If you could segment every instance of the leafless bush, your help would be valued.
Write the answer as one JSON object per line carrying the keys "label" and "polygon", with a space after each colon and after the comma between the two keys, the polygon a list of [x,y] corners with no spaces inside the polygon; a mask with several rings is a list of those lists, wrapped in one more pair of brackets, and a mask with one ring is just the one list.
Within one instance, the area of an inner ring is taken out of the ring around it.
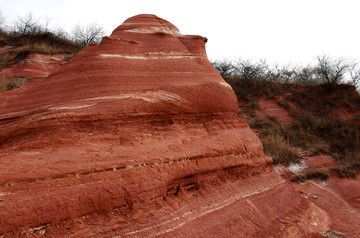
{"label": "leafless bush", "polygon": [[235,70],[234,71],[241,79],[246,80],[259,79],[263,78],[266,73],[266,66],[265,61],[261,61],[260,63],[252,63],[252,62],[248,60],[239,59],[234,63],[235,67],[234,65]]}
{"label": "leafless bush", "polygon": [[50,24],[52,20],[50,17],[46,16],[44,18],[44,27],[42,27],[44,32],[52,32],[49,27]]}
{"label": "leafless bush", "polygon": [[295,80],[296,75],[297,71],[296,72],[296,67],[289,65],[287,65],[280,68],[277,66],[276,68],[278,72],[279,78],[280,81],[283,82],[289,83],[290,82],[294,82]]}
{"label": "leafless bush", "polygon": [[102,26],[100,26],[95,23],[91,23],[85,27],[80,25],[76,25],[72,31],[73,35],[75,41],[80,42],[83,46],[84,47],[92,43],[99,43],[101,39],[104,35],[104,31]]}
{"label": "leafless bush", "polygon": [[317,57],[318,62],[316,66],[315,67],[315,71],[317,75],[322,82],[327,84],[330,88],[332,88],[337,84],[341,83],[343,80],[346,73],[347,73],[351,66],[347,61],[343,59],[333,60],[331,59],[327,56],[321,56]]}
{"label": "leafless bush", "polygon": [[39,32],[43,31],[42,30],[42,26],[39,24],[39,20],[35,18],[31,12],[28,12],[25,16],[21,17],[19,15],[17,19],[13,24],[13,26],[10,31],[23,35]]}
{"label": "leafless bush", "polygon": [[4,15],[3,14],[1,9],[0,12],[0,29],[3,29],[3,27],[5,23],[6,20]]}
{"label": "leafless bush", "polygon": [[263,78],[271,81],[281,81],[283,75],[282,74],[282,69],[278,64],[270,65],[270,64],[265,61],[267,60],[262,60],[259,62],[263,65],[265,74]]}
{"label": "leafless bush", "polygon": [[63,39],[70,39],[71,37],[69,33],[61,27],[57,27],[53,29],[52,32],[57,36]]}
{"label": "leafless bush", "polygon": [[344,81],[353,84],[360,91],[360,70],[358,63],[353,63],[344,59],[332,59],[326,56],[318,56],[316,65],[297,66],[287,65],[283,66],[268,64],[265,60],[261,60],[255,63],[249,60],[239,59],[236,61],[231,61],[225,60],[212,62],[213,66],[217,69],[221,76],[226,80],[245,80],[247,81],[252,80],[261,80],[274,81],[282,83],[321,84],[319,83],[324,83],[330,87],[328,88],[334,88],[335,84],[339,84]]}
{"label": "leafless bush", "polygon": [[355,86],[358,91],[360,91],[360,68],[359,70],[358,65],[359,64],[355,63],[351,66],[350,73],[350,77],[351,83]]}
{"label": "leafless bush", "polygon": [[220,61],[213,61],[212,64],[216,70],[220,73],[221,76],[225,79],[233,75],[234,75],[235,71],[235,67],[233,63],[227,60],[222,60]]}
{"label": "leafless bush", "polygon": [[295,69],[295,74],[293,82],[295,82],[305,84],[310,84],[319,83],[319,81],[316,76],[314,67],[313,67],[310,65],[306,66],[301,66]]}

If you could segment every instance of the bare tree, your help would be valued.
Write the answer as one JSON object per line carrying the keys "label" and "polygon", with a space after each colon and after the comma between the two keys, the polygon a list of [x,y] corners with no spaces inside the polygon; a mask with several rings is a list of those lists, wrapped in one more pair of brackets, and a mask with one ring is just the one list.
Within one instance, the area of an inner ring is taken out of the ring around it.
{"label": "bare tree", "polygon": [[309,66],[300,66],[295,69],[294,83],[295,82],[305,84],[313,84],[318,83],[315,70],[311,65],[307,65]]}
{"label": "bare tree", "polygon": [[38,20],[34,18],[33,14],[30,12],[28,12],[25,16],[21,17],[18,16],[18,18],[14,23],[13,30],[16,34],[17,33],[24,35],[31,33],[33,33],[38,32],[42,30],[42,28],[39,24],[39,22]]}
{"label": "bare tree", "polygon": [[321,81],[325,83],[331,88],[332,88],[337,84],[341,83],[344,77],[344,76],[348,71],[351,66],[350,65],[347,61],[343,59],[333,60],[326,56],[319,56],[318,58],[317,56],[318,63],[316,67],[315,65],[315,69],[316,73]]}
{"label": "bare tree", "polygon": [[63,39],[71,39],[71,37],[69,33],[61,27],[59,26],[55,26],[57,27],[53,28],[52,32],[57,36]]}
{"label": "bare tree", "polygon": [[236,63],[236,74],[240,76],[243,80],[247,80],[258,79],[262,78],[264,76],[267,65],[263,63],[265,63],[265,61],[261,61],[260,63],[252,63],[252,62],[248,60],[238,59]]}
{"label": "bare tree", "polygon": [[359,70],[358,65],[359,64],[355,63],[351,66],[350,73],[350,77],[351,83],[355,86],[358,91],[360,91],[360,68]]}
{"label": "bare tree", "polygon": [[3,14],[1,8],[0,10],[0,29],[2,29],[4,24],[5,24],[5,22],[6,20],[4,15]]}
{"label": "bare tree", "polygon": [[270,65],[268,64],[266,60],[260,60],[260,62],[263,68],[264,74],[263,78],[273,81],[282,81],[282,80],[286,81],[286,76],[282,74],[288,69],[284,69],[288,66],[285,66],[282,70],[278,64]]}
{"label": "bare tree", "polygon": [[95,23],[91,23],[85,27],[78,25],[75,26],[72,32],[73,34],[74,40],[80,42],[83,46],[84,47],[92,43],[99,43],[101,39],[104,35],[104,31],[102,26],[100,26]]}
{"label": "bare tree", "polygon": [[234,73],[235,68],[231,61],[225,60],[221,60],[223,61],[216,61],[212,62],[212,64],[216,70],[220,73],[221,76],[225,79],[233,75]]}
{"label": "bare tree", "polygon": [[47,16],[45,16],[44,19],[44,29],[42,29],[46,32],[50,32],[49,26],[52,20],[53,19]]}

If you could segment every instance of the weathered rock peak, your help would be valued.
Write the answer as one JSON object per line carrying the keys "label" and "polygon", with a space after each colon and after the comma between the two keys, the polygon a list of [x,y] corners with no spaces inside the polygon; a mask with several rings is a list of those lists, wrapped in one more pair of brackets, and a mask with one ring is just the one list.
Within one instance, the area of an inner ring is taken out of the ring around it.
{"label": "weathered rock peak", "polygon": [[129,18],[121,25],[112,32],[111,37],[116,38],[121,38],[124,34],[133,33],[140,33],[157,34],[161,33],[168,34],[176,36],[181,36],[179,29],[169,22],[163,19],[151,14],[141,14],[133,17]]}
{"label": "weathered rock peak", "polygon": [[231,87],[225,83],[208,61],[205,51],[205,38],[198,36],[184,36],[171,24],[153,15],[138,15],[126,21],[114,31],[110,37],[105,37],[99,45],[92,45],[82,50],[67,64],[57,72],[45,79],[34,80],[26,87],[7,93],[9,98],[1,102],[0,109],[1,116],[15,115],[36,110],[59,111],[69,110],[92,111],[119,111],[157,113],[161,112],[172,113],[230,112],[237,113],[237,102]]}

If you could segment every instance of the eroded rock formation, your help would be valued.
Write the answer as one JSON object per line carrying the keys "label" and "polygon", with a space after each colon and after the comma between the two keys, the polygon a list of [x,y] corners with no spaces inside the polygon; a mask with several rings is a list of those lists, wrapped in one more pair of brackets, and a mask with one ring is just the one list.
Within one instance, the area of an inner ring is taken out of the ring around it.
{"label": "eroded rock formation", "polygon": [[72,54],[57,54],[49,55],[41,53],[30,53],[27,57],[16,64],[4,69],[0,71],[0,76],[9,76],[7,77],[16,76],[25,76],[33,78],[34,77],[45,77],[52,73],[56,71],[65,63],[67,58],[72,57]]}
{"label": "eroded rock formation", "polygon": [[205,50],[206,37],[182,35],[177,28],[170,23],[153,15],[138,15],[127,20],[99,45],[92,45],[80,51],[75,57],[46,79],[35,79],[22,88],[0,94],[0,234],[7,236],[30,235],[47,235],[55,237],[234,237],[295,237],[326,232],[331,226],[327,213],[299,194],[272,169],[272,160],[264,155],[261,143],[243,119],[238,118],[236,96],[208,61]]}

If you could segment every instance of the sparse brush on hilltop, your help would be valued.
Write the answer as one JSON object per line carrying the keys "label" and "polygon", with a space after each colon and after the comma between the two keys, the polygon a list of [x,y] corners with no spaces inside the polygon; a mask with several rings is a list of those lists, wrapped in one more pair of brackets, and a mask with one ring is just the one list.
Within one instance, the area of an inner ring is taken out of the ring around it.
{"label": "sparse brush on hilltop", "polygon": [[53,31],[48,28],[49,21],[48,18],[44,25],[42,25],[39,20],[34,17],[32,13],[29,13],[22,17],[18,17],[11,25],[6,27],[1,27],[1,38],[0,42],[1,46],[8,46],[9,50],[0,54],[0,70],[9,66],[17,63],[21,60],[26,58],[29,53],[32,52],[47,54],[65,53],[68,54],[75,53],[81,49],[81,45],[67,38],[66,34],[56,33],[60,31]]}
{"label": "sparse brush on hilltop", "polygon": [[254,63],[249,60],[237,59],[239,60],[233,62],[225,60],[212,62],[213,66],[217,69],[221,76],[232,86],[238,90],[235,90],[240,100],[249,100],[247,93],[241,91],[240,86],[246,86],[257,87],[258,91],[254,91],[255,95],[262,95],[270,91],[260,91],[265,90],[262,86],[269,86],[271,81],[271,88],[275,93],[281,88],[274,88],[277,87],[286,88],[288,83],[305,85],[316,85],[323,84],[331,90],[335,88],[346,80],[348,78],[348,83],[360,90],[360,67],[358,63],[343,59],[334,60],[325,55],[317,57],[315,65],[297,66],[285,65],[287,66],[271,65],[263,60]]}
{"label": "sparse brush on hilltop", "polygon": [[17,63],[27,57],[29,53],[33,52],[47,54],[74,54],[81,49],[80,45],[71,41],[67,39],[62,38],[50,32],[38,32],[30,34],[22,35],[16,33],[8,34],[4,37],[3,44],[12,47],[12,49],[0,54],[0,70],[9,66]]}
{"label": "sparse brush on hilltop", "polygon": [[[0,54],[0,71],[3,69],[14,65],[27,58],[30,53],[53,54],[64,54],[75,55],[76,53],[82,47],[79,44],[64,38],[62,38],[50,32],[40,32],[30,33],[25,35],[21,35],[17,33],[9,33],[3,32],[2,35],[3,40],[0,41],[3,46],[12,47],[7,51]],[[28,77],[12,76],[14,77],[6,76],[0,76],[0,92],[20,87],[26,83],[31,79]]]}
{"label": "sparse brush on hilltop", "polygon": [[[5,25],[6,20],[0,9],[0,47],[8,46],[8,50],[6,50],[2,53],[0,53],[0,71],[5,68],[9,67],[16,64],[22,60],[26,59],[30,52],[45,54],[68,54],[73,56],[82,48],[92,43],[99,43],[104,34],[103,27],[96,24],[92,23],[85,27],[79,25],[75,26],[71,35],[59,28],[54,30],[50,28],[51,19],[46,18],[42,21],[36,17],[30,12],[16,19],[8,25]],[[30,80],[29,78],[20,82],[17,77],[2,77],[0,80],[0,91],[10,90],[21,86],[25,83]]]}
{"label": "sparse brush on hilltop", "polygon": [[[328,172],[336,172],[341,177],[354,177],[360,170],[360,96],[356,89],[360,89],[359,80],[360,71],[356,63],[349,63],[344,60],[333,60],[325,56],[317,58],[317,64],[313,66],[297,67],[288,67],[270,66],[264,60],[256,64],[246,60],[238,60],[237,62],[221,61],[212,62],[214,66],[225,80],[231,85],[240,103],[240,111],[247,119],[249,124],[258,134],[264,146],[265,153],[272,157],[275,163],[280,163],[286,166],[300,161],[301,157],[296,151],[300,149],[315,154],[321,153],[331,155],[340,166]],[[277,101],[278,105],[291,113],[293,120],[290,124],[280,124],[274,117],[259,118],[255,112],[258,108],[258,100],[262,97]],[[342,110],[351,115],[353,119],[344,121],[333,111]],[[319,175],[315,173],[300,179],[312,178]],[[296,105],[296,110],[290,110],[290,104]],[[349,84],[341,84],[347,76]],[[322,174],[321,178],[328,178]]]}

